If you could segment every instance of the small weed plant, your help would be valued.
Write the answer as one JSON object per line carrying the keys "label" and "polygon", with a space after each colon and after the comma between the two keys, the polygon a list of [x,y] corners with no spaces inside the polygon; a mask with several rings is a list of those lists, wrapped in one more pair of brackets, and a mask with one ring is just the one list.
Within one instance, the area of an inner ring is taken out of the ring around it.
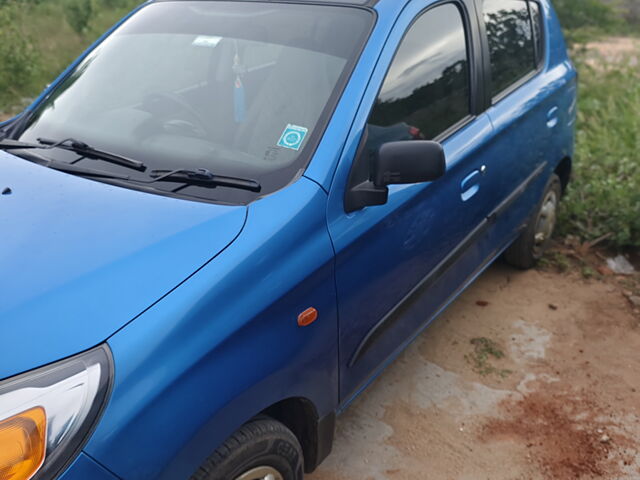
{"label": "small weed plant", "polygon": [[475,372],[480,375],[485,376],[494,374],[504,379],[513,372],[507,369],[500,369],[495,367],[491,364],[491,360],[499,360],[504,358],[505,354],[498,345],[492,340],[485,337],[473,338],[470,342],[474,349],[472,353],[465,355],[465,358]]}

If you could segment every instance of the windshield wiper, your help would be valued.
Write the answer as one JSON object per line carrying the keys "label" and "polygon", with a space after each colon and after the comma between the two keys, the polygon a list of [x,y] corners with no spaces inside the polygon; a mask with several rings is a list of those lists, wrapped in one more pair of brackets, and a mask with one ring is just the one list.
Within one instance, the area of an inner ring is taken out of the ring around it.
{"label": "windshield wiper", "polygon": [[71,164],[45,158],[34,152],[22,152],[19,156],[35,163],[55,170],[80,176],[92,177],[128,181],[132,179],[128,176],[115,174],[113,173],[79,166],[75,164]]}
{"label": "windshield wiper", "polygon": [[36,144],[24,142],[19,141],[6,138],[1,140],[0,141],[0,150],[6,150],[29,149],[42,149],[49,148],[40,144]]}
{"label": "windshield wiper", "polygon": [[56,141],[44,138],[38,138],[38,141],[47,148],[51,149],[55,148],[59,148],[71,151],[86,157],[99,159],[128,168],[140,171],[145,171],[147,167],[143,162],[94,148],[84,142],[71,138],[60,141]]}
{"label": "windshield wiper", "polygon": [[93,148],[87,144],[71,138],[58,142],[43,138],[38,138],[39,144],[25,142],[9,139],[0,140],[0,150],[42,149],[48,149],[59,148],[71,151],[90,158],[97,158],[115,164],[140,171],[146,171],[146,166],[143,162]]}
{"label": "windshield wiper", "polygon": [[257,180],[217,175],[213,174],[209,170],[202,168],[192,170],[188,169],[166,170],[154,170],[149,173],[153,180],[144,183],[170,182],[183,183],[187,185],[195,185],[205,187],[215,187],[219,186],[247,190],[254,192],[261,192],[261,186]]}

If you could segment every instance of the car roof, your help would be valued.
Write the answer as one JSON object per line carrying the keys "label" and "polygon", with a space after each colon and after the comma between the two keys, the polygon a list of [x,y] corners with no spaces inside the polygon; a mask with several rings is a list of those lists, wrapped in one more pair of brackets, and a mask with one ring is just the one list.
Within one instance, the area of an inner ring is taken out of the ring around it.
{"label": "car roof", "polygon": [[[305,3],[328,4],[333,4],[362,5],[371,5],[375,4],[379,0],[284,0],[290,3]],[[256,1],[268,1],[279,2],[283,0],[253,0]]]}
{"label": "car roof", "polygon": [[[371,7],[378,3],[381,0],[235,0],[238,1],[253,1],[257,2],[278,3],[320,4],[335,5],[350,5],[367,6]],[[172,1],[181,1],[179,0],[151,0],[155,2]]]}

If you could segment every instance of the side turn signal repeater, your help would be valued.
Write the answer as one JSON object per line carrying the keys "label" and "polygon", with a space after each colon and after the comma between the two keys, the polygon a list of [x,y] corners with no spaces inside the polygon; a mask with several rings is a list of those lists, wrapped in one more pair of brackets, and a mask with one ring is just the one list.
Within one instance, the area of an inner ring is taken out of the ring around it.
{"label": "side turn signal repeater", "polygon": [[40,468],[44,462],[46,450],[46,415],[44,409],[39,406],[4,420],[0,421],[0,480],[30,480]]}
{"label": "side turn signal repeater", "polygon": [[[298,326],[305,327],[310,325],[317,320],[318,316],[318,312],[315,308],[311,307],[299,314],[298,319]],[[1,478],[0,476],[0,480],[4,480]]]}

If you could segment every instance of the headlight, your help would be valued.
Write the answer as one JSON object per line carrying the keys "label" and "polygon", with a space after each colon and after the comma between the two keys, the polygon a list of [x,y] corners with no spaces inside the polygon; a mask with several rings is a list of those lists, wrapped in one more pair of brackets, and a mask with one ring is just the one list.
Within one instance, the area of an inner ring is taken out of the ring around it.
{"label": "headlight", "polygon": [[91,432],[103,408],[111,387],[112,362],[110,352],[105,345],[73,358],[0,382],[0,480],[50,480],[62,471],[76,456]]}

